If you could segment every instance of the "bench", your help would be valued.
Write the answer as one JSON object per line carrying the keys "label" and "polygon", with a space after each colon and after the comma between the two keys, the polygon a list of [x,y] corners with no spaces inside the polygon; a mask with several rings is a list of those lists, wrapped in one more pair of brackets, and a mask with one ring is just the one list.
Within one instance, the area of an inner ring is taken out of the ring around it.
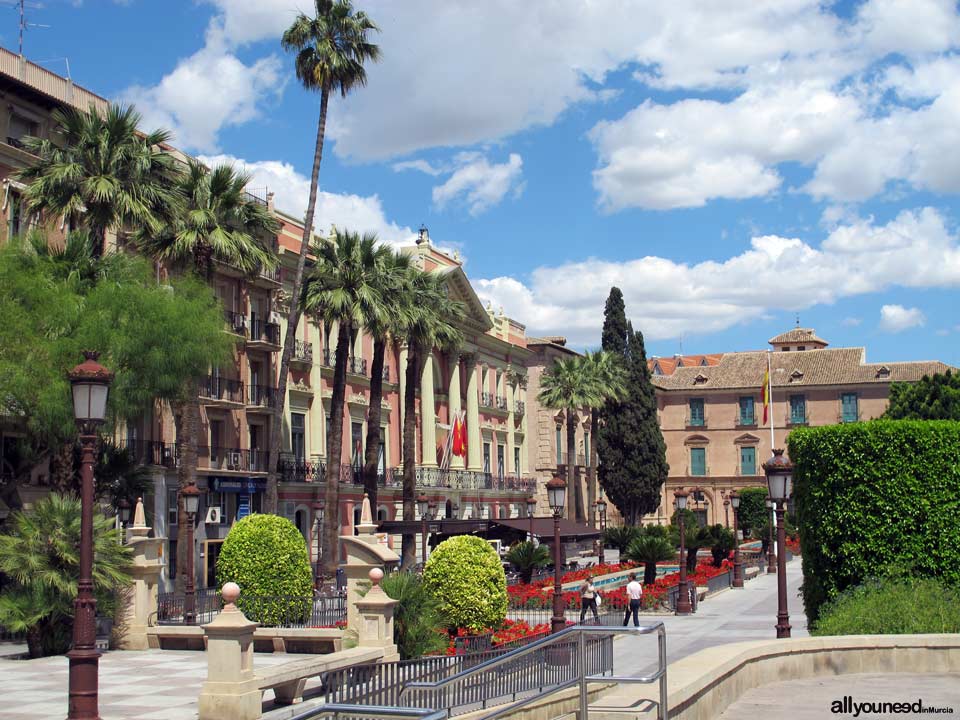
{"label": "bench", "polygon": [[309,678],[329,672],[357,665],[369,664],[382,659],[384,652],[383,648],[373,648],[366,647],[344,650],[328,655],[297,660],[261,670],[254,675],[261,692],[272,688],[277,703],[286,705],[298,703],[302,700],[302,693]]}
{"label": "bench", "polygon": [[[266,628],[258,627],[254,632],[254,647],[257,652],[300,652],[314,654],[325,654],[339,651],[342,646],[343,630],[338,628]],[[187,650],[206,650],[203,626],[169,625],[153,626],[147,629],[148,644],[151,649]]]}

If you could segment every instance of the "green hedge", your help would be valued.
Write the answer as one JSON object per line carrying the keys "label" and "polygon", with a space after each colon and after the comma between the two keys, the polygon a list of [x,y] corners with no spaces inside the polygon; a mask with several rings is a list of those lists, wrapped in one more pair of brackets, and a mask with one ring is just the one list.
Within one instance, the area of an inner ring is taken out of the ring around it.
{"label": "green hedge", "polygon": [[452,537],[439,544],[430,556],[424,568],[423,577],[427,589],[437,601],[440,615],[445,625],[450,629],[465,628],[477,632],[498,627],[505,617],[507,608],[507,597],[505,573],[499,557],[490,544],[484,539],[474,536],[465,535]]}
{"label": "green hedge", "polygon": [[304,538],[293,524],[285,518],[268,514],[254,514],[241,519],[233,525],[224,542],[217,563],[217,579],[220,587],[230,581],[237,583],[242,591],[237,605],[249,618],[268,626],[293,621],[301,622],[309,617],[313,595],[311,570]]}
{"label": "green hedge", "polygon": [[789,437],[789,455],[795,466],[795,502],[804,571],[803,596],[809,624],[815,625],[822,605],[867,578],[907,571],[916,576],[941,578],[949,585],[960,586],[960,455],[960,421],[878,421],[794,430]]}

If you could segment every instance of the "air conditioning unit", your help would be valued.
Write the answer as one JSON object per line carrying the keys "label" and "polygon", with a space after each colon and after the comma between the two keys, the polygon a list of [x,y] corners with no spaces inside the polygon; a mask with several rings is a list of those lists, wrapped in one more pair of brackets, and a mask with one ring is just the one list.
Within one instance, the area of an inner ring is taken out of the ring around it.
{"label": "air conditioning unit", "polygon": [[274,311],[269,312],[268,323],[279,325],[281,320],[279,312]]}
{"label": "air conditioning unit", "polygon": [[219,506],[212,506],[208,508],[205,520],[206,524],[220,524],[222,521],[221,510]]}
{"label": "air conditioning unit", "polygon": [[234,470],[239,470],[242,466],[242,454],[239,452],[231,452],[229,455],[229,469]]}

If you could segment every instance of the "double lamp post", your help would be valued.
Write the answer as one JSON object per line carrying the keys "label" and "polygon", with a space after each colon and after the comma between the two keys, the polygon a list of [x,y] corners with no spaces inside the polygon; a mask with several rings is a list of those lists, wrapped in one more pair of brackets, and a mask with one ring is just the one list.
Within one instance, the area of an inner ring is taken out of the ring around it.
{"label": "double lamp post", "polygon": [[554,580],[553,613],[551,620],[551,633],[556,633],[566,628],[561,582],[562,551],[560,541],[560,519],[565,505],[566,483],[562,478],[554,477],[546,485],[549,505],[553,513],[554,527],[553,553],[554,557]]}

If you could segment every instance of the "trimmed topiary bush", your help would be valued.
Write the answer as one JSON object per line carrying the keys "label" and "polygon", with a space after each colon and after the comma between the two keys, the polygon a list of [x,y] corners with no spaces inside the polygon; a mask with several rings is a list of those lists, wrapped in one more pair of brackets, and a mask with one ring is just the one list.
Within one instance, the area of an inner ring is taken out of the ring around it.
{"label": "trimmed topiary bush", "polygon": [[290,521],[283,517],[267,514],[253,514],[235,523],[224,542],[217,563],[217,578],[219,586],[231,581],[237,583],[242,591],[237,605],[249,618],[268,626],[294,621],[302,622],[308,618],[312,605],[312,576],[305,542],[302,535]]}
{"label": "trimmed topiary bush", "polygon": [[960,515],[957,511],[957,499],[960,495],[960,421],[877,421],[793,430],[789,437],[789,455],[795,466],[795,503],[804,571],[803,594],[808,623],[815,626],[822,605],[867,578],[882,576],[908,569],[914,576],[940,578],[948,585],[960,586]]}
{"label": "trimmed topiary bush", "polygon": [[437,601],[441,619],[449,629],[465,628],[477,632],[497,627],[506,616],[507,598],[505,574],[499,557],[490,544],[480,537],[464,535],[450,538],[441,543],[429,557],[424,569],[423,578],[427,588]]}
{"label": "trimmed topiary bush", "polygon": [[813,631],[813,635],[958,633],[960,630],[960,592],[935,579],[885,578],[848,589],[837,598],[820,607],[820,617]]}

